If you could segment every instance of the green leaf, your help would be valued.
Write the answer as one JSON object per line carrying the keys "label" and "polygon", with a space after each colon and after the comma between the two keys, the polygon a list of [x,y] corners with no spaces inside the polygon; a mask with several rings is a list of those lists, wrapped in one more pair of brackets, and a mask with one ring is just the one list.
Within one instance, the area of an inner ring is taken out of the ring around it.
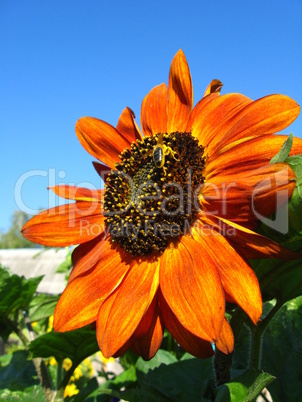
{"label": "green leaf", "polygon": [[33,357],[42,357],[44,358],[52,356],[56,358],[56,360],[60,361],[68,357],[75,363],[79,363],[86,358],[98,351],[99,349],[96,339],[95,331],[88,328],[90,327],[86,327],[77,330],[63,333],[55,332],[50,332],[41,336],[29,344],[29,349],[32,353]]}
{"label": "green leaf", "polygon": [[302,260],[282,261],[275,259],[267,259],[261,260],[252,261],[251,264],[259,280],[262,296],[264,301],[271,300],[276,298],[279,303],[284,303],[301,295],[302,295],[302,272],[301,268]]}
{"label": "green leaf", "polygon": [[53,315],[55,307],[58,301],[60,295],[52,296],[44,294],[39,294],[41,295],[36,295],[32,300],[29,306],[29,317],[32,322],[35,321],[39,321],[47,318],[52,315]]}
{"label": "green leaf", "polygon": [[[176,361],[174,356],[163,350],[159,350],[155,357],[156,361],[143,362],[142,359],[137,363],[137,378],[141,389],[153,390],[169,400],[186,401],[191,401],[199,400],[201,395],[205,395],[206,391],[210,392],[211,387],[214,382],[213,365],[212,358],[208,359],[199,359],[193,358]],[[162,360],[166,360],[165,364]]]}
{"label": "green leaf", "polygon": [[301,399],[302,391],[302,338],[301,334],[302,322],[302,296],[286,303],[275,316],[270,323],[264,334],[262,348],[262,369],[269,372],[277,378],[268,388],[273,398],[274,402],[284,401],[295,402]]}
{"label": "green leaf", "polygon": [[[127,400],[132,400],[132,399],[127,399],[129,394],[125,394],[119,390],[126,388],[130,388],[135,387],[137,379],[135,367],[132,367],[127,370],[123,372],[112,380],[110,380],[103,384],[88,395],[86,400],[90,402],[95,401],[105,401],[109,400],[107,395],[111,395],[116,396],[120,399]],[[75,398],[72,402],[80,402],[83,400]],[[132,398],[132,394],[130,389],[130,397]]]}
{"label": "green leaf", "polygon": [[35,386],[28,387],[21,391],[11,391],[8,389],[4,389],[0,390],[0,401],[15,402],[31,402],[35,401],[40,402],[44,402],[46,401],[44,393],[42,386],[38,385],[33,385]]}
{"label": "green leaf", "polygon": [[35,368],[32,361],[28,360],[28,352],[24,351],[17,351],[12,354],[0,357],[0,389],[8,389],[11,391],[22,391],[28,387],[32,386],[39,383],[36,373]]}
{"label": "green leaf", "polygon": [[27,309],[39,284],[43,277],[44,276],[40,276],[35,278],[25,279],[22,275],[22,278],[14,274],[12,275],[5,269],[2,267],[0,267],[0,315],[6,316],[14,313],[18,310],[23,309]]}
{"label": "green leaf", "polygon": [[271,375],[267,373],[260,371],[249,370],[244,373],[238,377],[227,383],[219,387],[215,400],[215,402],[234,402],[243,401],[248,402],[253,401],[260,395],[261,391],[276,378]]}
{"label": "green leaf", "polygon": [[[296,155],[298,156],[293,156],[286,159],[286,161],[293,170],[296,176],[297,180],[295,189],[289,203],[289,220],[290,228],[301,236],[302,236],[302,155]],[[300,242],[300,248],[302,243]]]}
{"label": "green leaf", "polygon": [[287,158],[289,155],[291,148],[292,148],[293,136],[294,135],[290,134],[286,141],[283,144],[280,151],[271,159],[270,163],[272,164],[274,163],[285,162]]}

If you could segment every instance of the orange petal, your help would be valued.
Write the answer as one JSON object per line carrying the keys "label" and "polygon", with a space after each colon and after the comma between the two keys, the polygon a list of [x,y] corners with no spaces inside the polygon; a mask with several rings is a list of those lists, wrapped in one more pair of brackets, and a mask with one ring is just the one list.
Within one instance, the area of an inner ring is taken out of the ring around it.
{"label": "orange petal", "polygon": [[225,354],[229,354],[233,352],[234,346],[234,336],[231,327],[226,319],[224,319],[224,321],[220,335],[220,336],[219,340],[215,344],[217,348],[218,349]]}
{"label": "orange petal", "polygon": [[161,312],[163,317],[164,323],[168,330],[180,346],[186,351],[196,357],[201,358],[206,358],[211,357],[214,353],[210,342],[204,340],[194,335],[183,326],[177,318],[170,308],[162,295],[160,295],[160,304]]}
{"label": "orange petal", "polygon": [[188,64],[184,54],[182,50],[179,50],[174,57],[171,64],[169,76],[168,101],[167,114],[167,133],[178,132],[184,132],[186,128],[193,105],[193,90],[191,76]]}
{"label": "orange petal", "polygon": [[101,120],[90,117],[83,117],[76,122],[76,133],[83,147],[92,155],[113,169],[121,152],[128,147],[130,147],[131,139],[126,139],[111,125]]}
{"label": "orange petal", "polygon": [[[162,341],[164,329],[162,319],[159,314],[159,309],[157,304],[157,300],[155,298],[155,302],[150,305],[149,309],[141,321],[134,334],[133,335],[133,339],[136,339],[131,348],[135,353],[143,357],[144,360],[150,360],[156,353],[160,347]],[[138,337],[138,334],[143,330],[144,335]],[[150,315],[151,317],[151,323],[150,320]]]}
{"label": "orange petal", "polygon": [[133,142],[142,139],[142,135],[141,134],[138,126],[135,121],[135,115],[133,111],[128,107],[126,107],[121,114],[118,121],[116,128],[128,141]]}
{"label": "orange petal", "polygon": [[108,179],[107,178],[108,175],[111,171],[110,167],[104,164],[93,161],[92,163],[96,171],[104,182]]}
{"label": "orange petal", "polygon": [[219,275],[212,259],[206,249],[200,248],[200,243],[187,236],[183,236],[178,243],[172,241],[161,257],[160,276],[160,287],[164,297],[169,306],[180,322],[186,329],[198,337],[207,340],[211,342],[218,339],[222,326],[225,308],[225,301]]}
{"label": "orange petal", "polygon": [[149,93],[144,99],[142,103],[141,110],[141,124],[143,131],[146,136],[152,136],[159,133],[165,133],[167,130],[167,96],[168,90],[166,84],[162,84],[153,88]]}
{"label": "orange petal", "polygon": [[234,172],[224,175],[220,174],[208,178],[201,190],[199,199],[201,204],[201,209],[249,227],[254,227],[260,216],[267,216],[271,214],[282,205],[290,198],[295,187],[295,174],[287,164],[282,163],[268,165],[258,169],[249,169],[248,164],[246,170],[238,174],[234,165]]}
{"label": "orange petal", "polygon": [[97,319],[97,338],[99,346],[106,358],[113,356],[129,340],[147,311],[154,297],[157,290],[159,281],[158,277],[159,265],[158,261],[151,261],[146,259],[142,261],[134,259],[131,268],[121,284],[114,294],[109,296],[100,307]]}
{"label": "orange petal", "polygon": [[239,94],[227,94],[219,97],[217,94],[212,94],[202,99],[199,106],[198,103],[194,108],[188,124],[187,131],[192,131],[192,135],[197,138],[202,146],[206,147],[206,152],[210,158],[214,150],[219,146],[223,146],[224,142],[224,135],[229,126],[240,110],[244,108],[248,104],[252,102],[250,99],[243,95]]}
{"label": "orange petal", "polygon": [[[213,235],[205,235],[201,231],[201,234],[194,230],[193,235],[202,248],[207,250],[219,273],[223,287],[225,290],[248,315],[255,324],[258,322],[262,312],[262,300],[258,281],[254,272],[244,260],[234,249],[226,239],[218,232]],[[202,227],[203,222],[200,222],[200,226]]]}
{"label": "orange petal", "polygon": [[[288,137],[281,135],[266,135],[268,136],[250,139],[249,137],[243,141],[238,143],[226,152],[220,155],[216,155],[208,159],[205,174],[206,178],[211,181],[213,176],[220,175],[241,174],[242,172],[260,168],[269,164],[270,160],[279,152],[283,144]],[[300,138],[294,137],[290,155],[297,155],[302,153],[302,139]]]}
{"label": "orange petal", "polygon": [[68,285],[61,296],[55,310],[54,321],[54,327],[55,331],[64,332],[80,328],[96,320],[98,311],[103,300],[120,284],[130,267],[129,260],[121,259],[120,254],[114,251],[111,253],[105,253],[99,256],[99,260],[93,269],[76,278],[71,282]]}
{"label": "orange petal", "polygon": [[292,99],[283,95],[270,95],[259,99],[249,104],[243,109],[239,113],[236,117],[236,123],[228,130],[220,140],[219,146],[221,149],[224,145],[242,138],[260,136],[270,134],[281,131],[292,123],[297,117],[300,111],[300,106]]}
{"label": "orange petal", "polygon": [[56,186],[48,187],[48,189],[50,189],[55,192],[54,193],[63,198],[68,199],[79,201],[97,201],[101,202],[103,200],[104,192],[106,190],[95,190],[84,188],[79,187],[71,185],[58,185]]}
{"label": "orange petal", "polygon": [[73,251],[72,256],[73,268],[69,277],[69,283],[75,278],[83,274],[89,270],[101,260],[112,259],[112,264],[120,265],[122,261],[131,261],[130,255],[116,243],[112,243],[111,239],[106,237],[106,232],[104,232],[98,236],[94,239],[88,242],[81,244]]}
{"label": "orange petal", "polygon": [[198,225],[195,229],[201,230],[204,235],[214,234],[218,232],[227,238],[230,243],[246,258],[251,259],[272,257],[270,258],[293,259],[297,259],[297,254],[284,248],[279,244],[270,239],[263,236],[253,231],[228,220],[220,217],[219,218],[209,214],[200,214],[200,220],[203,224],[202,226]]}
{"label": "orange petal", "polygon": [[104,218],[101,211],[101,204],[97,202],[90,202],[78,201],[77,203],[62,205],[42,212],[31,219],[25,224],[22,230],[23,236],[32,242],[48,246],[52,246],[59,247],[73,245],[83,243],[89,241],[104,230]]}
{"label": "orange petal", "polygon": [[219,94],[221,90],[223,85],[221,81],[217,79],[213,79],[207,87],[204,93],[203,97],[207,96],[213,93],[217,93]]}

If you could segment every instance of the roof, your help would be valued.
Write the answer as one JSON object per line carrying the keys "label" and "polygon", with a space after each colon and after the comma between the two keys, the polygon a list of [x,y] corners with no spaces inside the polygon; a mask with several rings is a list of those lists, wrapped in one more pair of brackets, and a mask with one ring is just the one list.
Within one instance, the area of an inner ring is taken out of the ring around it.
{"label": "roof", "polygon": [[12,273],[29,278],[36,277],[44,274],[44,277],[37,288],[37,292],[51,294],[58,294],[62,292],[66,286],[65,273],[55,273],[56,269],[65,259],[67,254],[66,249],[56,249],[28,248],[26,249],[0,249],[0,263],[5,267],[9,268]]}

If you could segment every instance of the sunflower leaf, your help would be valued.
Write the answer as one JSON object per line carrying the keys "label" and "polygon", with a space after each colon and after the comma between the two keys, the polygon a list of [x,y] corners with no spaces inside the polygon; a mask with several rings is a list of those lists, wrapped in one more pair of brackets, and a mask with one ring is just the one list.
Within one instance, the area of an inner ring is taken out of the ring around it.
{"label": "sunflower leaf", "polygon": [[292,147],[293,139],[293,134],[291,133],[287,139],[283,144],[280,151],[272,158],[270,162],[271,164],[275,163],[284,162],[288,158],[290,151]]}
{"label": "sunflower leaf", "polygon": [[23,309],[27,309],[39,284],[43,277],[41,276],[34,278],[27,279],[23,276],[21,277],[17,275],[11,273],[6,269],[0,266],[0,315],[4,315],[6,316],[14,313],[18,310]]}
{"label": "sunflower leaf", "polygon": [[43,335],[31,342],[29,346],[29,349],[34,357],[42,357],[44,358],[54,356],[56,360],[61,361],[65,358],[70,358],[75,363],[79,363],[83,360],[99,350],[96,339],[95,332],[87,327],[84,328],[64,333],[50,332]]}
{"label": "sunflower leaf", "polygon": [[258,395],[260,395],[262,390],[276,378],[268,373],[265,373],[259,370],[249,370],[244,373],[230,382],[223,385],[218,388],[218,392],[215,399],[215,402],[219,402],[252,401],[256,399]]}
{"label": "sunflower leaf", "polygon": [[[177,361],[175,357],[166,351],[158,350],[156,357],[156,361],[143,362],[140,358],[137,363],[137,377],[140,389],[150,389],[169,400],[177,401],[200,400],[200,396],[211,390],[211,386],[214,382],[212,359],[203,359],[190,358],[183,360]],[[171,357],[167,357],[169,354]]]}
{"label": "sunflower leaf", "polygon": [[262,361],[261,365],[263,370],[268,371],[277,378],[268,388],[274,401],[277,402],[285,400],[292,401],[297,401],[301,399],[302,391],[302,385],[301,381],[302,375],[302,348],[301,337],[302,317],[301,313],[302,309],[302,296],[286,303],[273,318],[265,332],[263,337],[262,350]]}
{"label": "sunflower leaf", "polygon": [[28,360],[28,352],[21,350],[9,355],[4,355],[0,357],[0,390],[6,389],[12,391],[24,391],[28,387],[38,384],[39,382],[36,377],[36,373],[34,365],[32,361]]}
{"label": "sunflower leaf", "polygon": [[48,295],[44,294],[41,294],[36,296],[32,300],[29,306],[29,316],[32,322],[35,321],[39,321],[47,318],[54,313],[54,310],[59,298],[59,295],[53,296]]}

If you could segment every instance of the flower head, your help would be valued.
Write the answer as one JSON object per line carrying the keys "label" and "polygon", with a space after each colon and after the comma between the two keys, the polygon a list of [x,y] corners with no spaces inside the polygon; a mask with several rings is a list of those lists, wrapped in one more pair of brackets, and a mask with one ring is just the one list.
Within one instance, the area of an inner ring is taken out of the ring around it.
{"label": "flower head", "polygon": [[[254,232],[259,216],[267,216],[275,211],[277,197],[279,205],[287,201],[295,186],[295,175],[288,165],[281,163],[269,164],[270,159],[278,152],[285,138],[274,133],[286,128],[299,115],[299,106],[291,99],[282,95],[272,95],[254,101],[240,94],[219,95],[223,83],[214,79],[207,88],[202,99],[193,107],[193,92],[190,72],[184,53],[180,50],[173,59],[170,70],[168,87],[165,83],[154,87],[142,102],[141,115],[142,135],[135,121],[134,113],[128,108],[124,109],[116,127],[96,118],[84,117],[77,121],[76,132],[83,147],[102,163],[94,163],[96,170],[105,179],[105,190],[92,190],[71,186],[56,186],[51,189],[58,195],[76,202],[51,209],[36,216],[23,227],[23,235],[32,241],[50,246],[80,245],[73,252],[73,267],[68,284],[56,307],[54,325],[55,331],[68,331],[96,322],[96,334],[99,346],[105,357],[118,356],[130,347],[146,359],[152,358],[160,346],[165,326],[183,348],[197,357],[209,357],[213,352],[210,342],[215,342],[217,348],[226,353],[233,351],[233,334],[225,315],[225,301],[238,304],[256,325],[262,311],[262,301],[258,281],[246,258],[255,257],[286,257],[286,252],[276,243]],[[297,154],[302,152],[302,141],[295,138],[291,153]]]}

